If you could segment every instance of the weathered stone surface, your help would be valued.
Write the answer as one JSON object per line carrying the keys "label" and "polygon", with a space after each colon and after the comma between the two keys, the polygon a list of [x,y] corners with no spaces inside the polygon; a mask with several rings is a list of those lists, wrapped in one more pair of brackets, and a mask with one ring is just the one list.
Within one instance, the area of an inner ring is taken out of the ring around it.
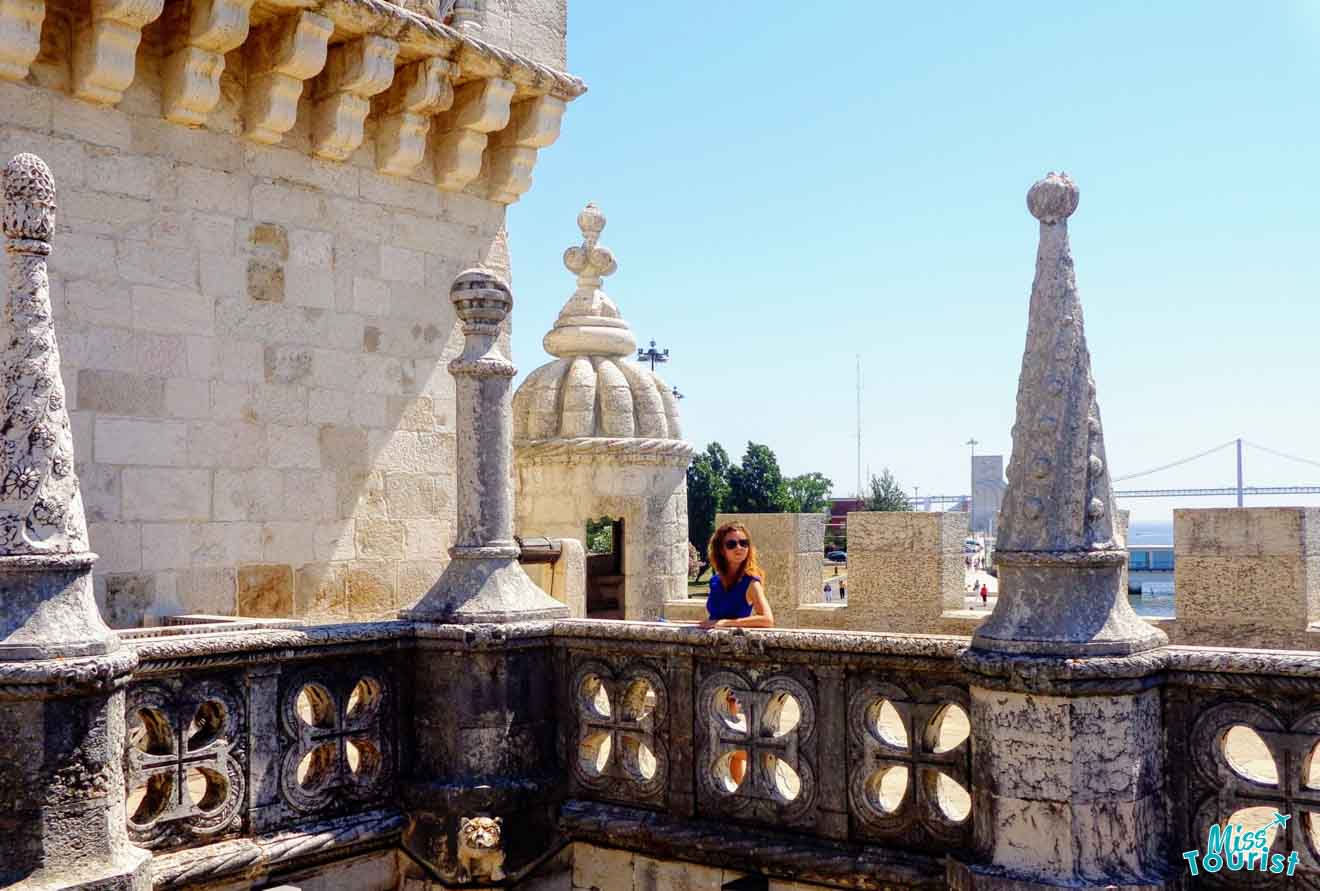
{"label": "weathered stone surface", "polygon": [[863,512],[848,514],[848,573],[847,602],[840,617],[849,629],[887,631],[930,631],[936,628],[944,611],[964,608],[964,572],[961,547],[967,533],[966,513],[891,512]]}
{"label": "weathered stone surface", "polygon": [[1030,212],[1040,221],[1040,238],[1018,394],[1013,450],[996,543],[1000,585],[996,609],[974,634],[974,645],[981,649],[1048,655],[1124,655],[1167,644],[1166,635],[1136,617],[1120,584],[1126,555],[1121,535],[1117,534],[1113,494],[1067,231],[1067,218],[1077,209],[1079,190],[1067,175],[1052,173],[1032,186],[1026,198]]}
{"label": "weathered stone surface", "polygon": [[1175,579],[1176,611],[1180,626],[1187,625],[1186,631],[1207,639],[1235,642],[1222,636],[1259,626],[1263,636],[1302,631],[1320,619],[1320,508],[1230,508],[1226,509],[1182,509],[1174,511]]}
{"label": "weathered stone surface", "polygon": [[287,565],[239,565],[237,575],[238,614],[243,616],[264,617],[276,617],[292,615],[294,605],[294,585],[292,568]]}
{"label": "weathered stone surface", "polygon": [[[55,222],[55,184],[47,164],[32,154],[21,154],[9,161],[3,174],[3,223],[10,263],[4,311],[9,340],[0,364],[4,386],[3,459],[5,474],[0,481],[0,601],[0,735],[5,741],[5,757],[0,759],[0,800],[6,820],[0,851],[0,884],[47,888],[79,886],[144,890],[149,886],[148,857],[127,845],[122,760],[125,741],[123,678],[137,666],[97,612],[85,518],[74,465],[73,436],[65,399],[46,268]],[[146,594],[134,580],[106,580],[107,599],[113,598],[112,618],[121,621],[138,610]]]}

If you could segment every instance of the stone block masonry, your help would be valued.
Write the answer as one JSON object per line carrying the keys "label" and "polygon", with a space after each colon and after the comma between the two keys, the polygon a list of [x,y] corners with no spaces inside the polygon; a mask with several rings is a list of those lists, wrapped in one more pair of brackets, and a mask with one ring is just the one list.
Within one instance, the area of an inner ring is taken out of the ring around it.
{"label": "stone block masonry", "polygon": [[[361,619],[388,616],[413,603],[444,568],[453,531],[455,504],[454,384],[446,367],[463,343],[447,290],[457,270],[481,262],[508,276],[504,202],[531,180],[503,183],[499,201],[487,170],[464,191],[437,188],[435,146],[423,136],[411,167],[395,145],[390,166],[379,163],[380,133],[391,112],[407,116],[414,131],[439,112],[407,90],[421,76],[476,77],[471,59],[505,51],[462,43],[436,23],[404,22],[393,61],[370,70],[403,91],[372,93],[353,65],[376,64],[371,36],[351,40],[340,26],[352,2],[279,19],[252,10],[242,46],[220,46],[216,93],[175,69],[185,55],[216,51],[167,1],[155,21],[102,24],[141,35],[124,59],[110,59],[100,30],[79,30],[86,11],[61,0],[44,5],[30,62],[0,83],[0,150],[35,152],[47,160],[61,188],[61,212],[50,265],[51,291],[77,462],[98,561],[94,588],[102,612],[117,628],[154,623],[164,615],[195,612]],[[562,63],[562,4],[551,3],[534,23],[494,8],[491,32],[477,38]],[[488,134],[493,144],[534,156],[553,136],[524,136],[535,99],[522,72],[550,71],[524,59],[512,59],[513,107],[525,131]],[[331,65],[306,67],[306,41],[327,40]],[[377,5],[353,21],[367,30],[402,12]],[[456,61],[417,69],[417,58],[448,46]],[[547,97],[549,119],[564,104]],[[290,105],[286,81],[300,85]],[[359,136],[342,122],[356,115]]]}
{"label": "stone block masonry", "polygon": [[1174,511],[1175,597],[1180,634],[1251,646],[1275,645],[1280,632],[1303,636],[1313,622],[1320,621],[1320,508],[1283,507],[1238,509],[1182,509]]}

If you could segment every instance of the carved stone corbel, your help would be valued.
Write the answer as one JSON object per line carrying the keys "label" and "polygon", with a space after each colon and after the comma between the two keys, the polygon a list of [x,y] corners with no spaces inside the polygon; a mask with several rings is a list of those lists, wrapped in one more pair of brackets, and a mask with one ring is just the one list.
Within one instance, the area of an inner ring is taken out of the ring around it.
{"label": "carved stone corbel", "polygon": [[72,65],[74,94],[83,100],[110,105],[118,105],[135,75],[135,60],[143,27],[158,18],[162,12],[165,0],[92,0],[89,18],[81,22],[74,35]]}
{"label": "carved stone corbel", "polygon": [[433,116],[452,106],[454,92],[450,78],[457,73],[457,67],[448,61],[438,58],[428,58],[399,69],[385,100],[377,134],[377,168],[382,173],[405,176],[411,173],[422,161]]}
{"label": "carved stone corbel", "polygon": [[29,66],[39,53],[41,29],[46,10],[44,0],[0,0],[0,78],[12,80],[22,80],[27,77]]}
{"label": "carved stone corbel", "polygon": [[492,78],[470,82],[459,87],[455,92],[454,106],[437,120],[435,148],[435,171],[437,186],[448,191],[460,191],[480,175],[482,157],[487,145],[489,133],[503,129],[510,119],[510,104],[515,88],[513,81]]}
{"label": "carved stone corbel", "polygon": [[566,108],[566,101],[545,94],[512,105],[509,126],[490,137],[490,149],[486,156],[490,199],[505,204],[512,204],[531,187],[533,169],[539,149],[551,145],[559,136],[561,120]]}
{"label": "carved stone corbel", "polygon": [[367,35],[331,48],[325,70],[317,83],[313,127],[313,154],[325,160],[344,161],[361,145],[364,135],[363,126],[370,109],[370,97],[387,89],[394,77],[394,64],[399,48],[397,41],[373,35]]}
{"label": "carved stone corbel", "polygon": [[328,43],[335,26],[329,18],[303,10],[262,29],[244,48],[250,77],[245,98],[245,135],[256,142],[275,145],[294,124],[304,82],[320,73],[327,61]]}
{"label": "carved stone corbel", "polygon": [[167,57],[162,68],[162,114],[173,122],[197,126],[202,125],[220,99],[220,78],[225,66],[225,54],[242,44],[248,34],[251,8],[255,0],[191,0],[186,36],[182,45]]}

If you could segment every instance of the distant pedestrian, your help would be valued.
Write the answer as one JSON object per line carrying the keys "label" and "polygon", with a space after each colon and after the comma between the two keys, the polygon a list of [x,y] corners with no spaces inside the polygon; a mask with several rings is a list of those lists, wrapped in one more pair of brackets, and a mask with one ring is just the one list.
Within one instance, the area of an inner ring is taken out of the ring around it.
{"label": "distant pedestrian", "polygon": [[840,582],[840,599],[846,599],[846,582]]}
{"label": "distant pedestrian", "polygon": [[831,584],[827,583],[824,587],[824,599],[828,602],[833,601],[833,589]]}
{"label": "distant pedestrian", "polygon": [[984,605],[988,605],[988,587],[984,582],[980,589],[980,595]]}

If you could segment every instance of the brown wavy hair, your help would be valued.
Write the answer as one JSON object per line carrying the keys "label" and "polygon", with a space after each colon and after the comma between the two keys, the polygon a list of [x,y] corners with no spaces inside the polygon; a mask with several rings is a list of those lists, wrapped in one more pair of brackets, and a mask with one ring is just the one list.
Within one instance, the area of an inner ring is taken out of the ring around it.
{"label": "brown wavy hair", "polygon": [[723,543],[725,536],[732,531],[741,532],[749,542],[748,555],[741,568],[741,572],[735,582],[740,581],[743,574],[752,575],[763,580],[764,575],[758,561],[756,548],[746,527],[737,521],[724,524],[717,528],[710,538],[708,546],[708,561],[722,576],[728,573],[728,563]]}

